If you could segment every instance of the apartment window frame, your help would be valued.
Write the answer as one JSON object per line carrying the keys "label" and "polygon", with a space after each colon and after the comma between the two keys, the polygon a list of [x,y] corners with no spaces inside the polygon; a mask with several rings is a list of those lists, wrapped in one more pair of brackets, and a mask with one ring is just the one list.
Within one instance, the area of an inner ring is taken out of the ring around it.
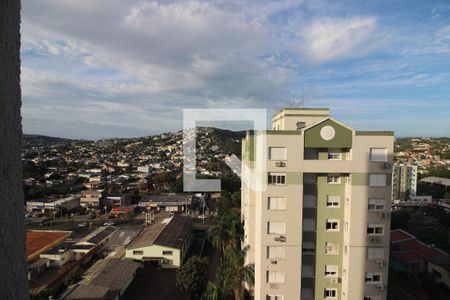
{"label": "apartment window frame", "polygon": [[340,184],[341,182],[341,176],[339,175],[333,174],[329,174],[331,175],[327,175],[327,184]]}
{"label": "apartment window frame", "polygon": [[270,260],[284,260],[285,258],[285,247],[283,246],[267,246],[267,258]]}
{"label": "apartment window frame", "polygon": [[325,255],[339,255],[339,243],[330,241],[326,241],[325,244]]}
{"label": "apartment window frame", "polygon": [[339,266],[337,265],[325,265],[325,272],[324,274],[325,278],[337,278],[338,276]]}
{"label": "apartment window frame", "polygon": [[271,185],[286,185],[286,173],[270,172],[268,174],[268,184]]}
{"label": "apartment window frame", "polygon": [[302,254],[305,255],[316,255],[316,246],[314,242],[303,242],[302,249]]}
{"label": "apartment window frame", "polygon": [[268,295],[266,296],[266,300],[284,300],[284,295],[279,295],[279,294],[277,295]]}
{"label": "apartment window frame", "polygon": [[285,279],[285,274],[283,271],[273,270],[267,270],[266,273],[266,282],[272,284],[280,284],[284,283]]}
{"label": "apartment window frame", "polygon": [[384,254],[384,248],[382,247],[372,247],[368,246],[366,252],[366,259],[371,261],[376,260],[381,260],[385,259]]}
{"label": "apartment window frame", "polygon": [[[286,231],[286,224],[285,222],[281,222],[269,221],[267,223],[267,233],[273,235],[284,235]],[[274,226],[281,226],[279,227],[283,229],[281,230],[279,231],[281,232],[277,232],[273,231],[275,227],[271,227]]]}
{"label": "apartment window frame", "polygon": [[[373,173],[369,174],[369,186],[372,187],[386,187],[387,185],[387,174],[379,173]],[[383,180],[381,180],[381,177],[383,177]]]}
{"label": "apartment window frame", "polygon": [[[386,162],[388,161],[387,152],[387,148],[379,147],[372,147],[374,148],[370,148],[370,154],[369,152],[371,162]],[[378,150],[378,154],[373,152],[377,152]],[[383,153],[380,152],[383,151]]]}
{"label": "apartment window frame", "polygon": [[328,160],[342,160],[342,150],[339,148],[329,148],[328,151],[328,155],[327,153]]}
{"label": "apartment window frame", "polygon": [[[367,226],[367,235],[370,236],[384,236],[385,230],[385,224],[375,223],[369,223]],[[379,229],[381,229],[381,232],[379,232]]]}
{"label": "apartment window frame", "polygon": [[[286,161],[287,159],[287,151],[286,147],[269,147],[269,151],[268,156],[270,161]],[[272,152],[273,149],[276,152]]]}
{"label": "apartment window frame", "polygon": [[326,207],[329,208],[340,208],[341,196],[333,195],[327,195],[326,203]]}
{"label": "apartment window frame", "polygon": [[382,279],[383,273],[381,272],[366,272],[365,275],[365,284],[368,285],[375,285],[380,284],[382,283]]}
{"label": "apartment window frame", "polygon": [[144,255],[144,251],[142,250],[133,250],[133,255]]}
{"label": "apartment window frame", "polygon": [[385,211],[385,206],[386,202],[385,199],[381,198],[369,198],[368,201],[368,211],[375,212]]}
{"label": "apartment window frame", "polygon": [[340,230],[340,220],[338,219],[326,219],[325,230],[328,232],[339,232]]}
{"label": "apartment window frame", "polygon": [[324,299],[328,300],[332,300],[337,299],[337,288],[324,288]]}
{"label": "apartment window frame", "polygon": [[268,197],[268,205],[267,203],[268,210],[279,210],[283,211],[286,210],[287,201],[286,197]]}
{"label": "apartment window frame", "polygon": [[166,255],[168,256],[171,255],[169,256],[173,255],[173,251],[171,250],[163,250],[162,253],[162,255]]}

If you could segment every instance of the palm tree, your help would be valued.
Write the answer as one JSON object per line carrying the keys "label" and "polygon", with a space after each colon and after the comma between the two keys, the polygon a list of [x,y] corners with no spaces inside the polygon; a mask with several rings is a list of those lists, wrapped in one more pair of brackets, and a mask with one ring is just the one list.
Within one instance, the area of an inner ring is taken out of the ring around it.
{"label": "palm tree", "polygon": [[228,249],[225,256],[227,260],[223,260],[218,273],[218,282],[221,283],[223,292],[227,294],[233,294],[235,300],[240,300],[244,299],[245,283],[252,287],[254,283],[254,265],[245,265],[245,259],[248,246],[243,249],[235,248]]}

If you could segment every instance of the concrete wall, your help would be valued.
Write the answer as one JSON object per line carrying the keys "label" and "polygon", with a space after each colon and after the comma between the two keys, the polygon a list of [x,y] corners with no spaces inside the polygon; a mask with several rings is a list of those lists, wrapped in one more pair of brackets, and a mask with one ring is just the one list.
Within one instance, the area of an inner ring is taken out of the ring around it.
{"label": "concrete wall", "polygon": [[[181,254],[179,249],[170,248],[157,245],[154,245],[146,247],[131,249],[127,249],[124,257],[138,260],[142,260],[143,257],[162,257],[169,260],[173,260],[173,264],[166,264],[161,267],[181,267]],[[174,253],[171,255],[163,255],[163,251],[171,251]],[[138,250],[144,251],[142,255],[133,254],[133,251],[140,251]]]}
{"label": "concrete wall", "polygon": [[0,299],[28,299],[28,293],[26,260],[24,207],[22,187],[21,138],[22,139],[20,110],[21,106],[20,75],[20,0],[2,0],[0,4],[0,53],[0,188],[0,278],[1,285]]}

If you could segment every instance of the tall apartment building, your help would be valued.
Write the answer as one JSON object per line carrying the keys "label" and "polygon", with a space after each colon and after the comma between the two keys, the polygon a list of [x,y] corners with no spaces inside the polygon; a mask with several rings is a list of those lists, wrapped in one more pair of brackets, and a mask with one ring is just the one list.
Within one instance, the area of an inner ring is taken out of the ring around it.
{"label": "tall apartment building", "polygon": [[[284,300],[303,299],[322,299],[377,300],[386,299],[386,289],[388,272],[392,161],[393,157],[393,132],[379,131],[357,131],[330,117],[329,109],[295,108],[285,108],[272,117],[272,130],[261,132],[248,132],[242,144],[243,169],[242,176],[242,216],[245,230],[244,245],[249,246],[245,263],[255,265],[255,284],[253,292],[256,299]],[[266,190],[254,189],[251,177],[259,172]],[[267,142],[261,143],[264,137]]]}
{"label": "tall apartment building", "polygon": [[400,164],[395,164],[393,168],[392,175],[392,200],[407,201],[411,197],[416,196],[417,190],[417,166]]}

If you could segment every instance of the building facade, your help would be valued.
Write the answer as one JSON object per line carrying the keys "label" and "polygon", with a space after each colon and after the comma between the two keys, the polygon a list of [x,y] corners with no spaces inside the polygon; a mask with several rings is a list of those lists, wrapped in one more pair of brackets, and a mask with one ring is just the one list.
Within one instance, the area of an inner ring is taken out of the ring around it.
{"label": "building facade", "polygon": [[417,190],[417,166],[411,165],[398,164],[394,164],[392,174],[392,200],[407,201],[411,197],[416,196]]}
{"label": "building facade", "polygon": [[[330,117],[328,109],[285,108],[272,118],[272,129],[264,132],[248,132],[242,144],[242,216],[245,232],[243,246],[249,246],[245,263],[255,265],[255,284],[253,292],[256,299],[378,299],[386,299],[389,250],[389,241],[393,140],[393,132],[377,131],[357,131]],[[262,188],[255,188],[256,178],[262,178]]]}

